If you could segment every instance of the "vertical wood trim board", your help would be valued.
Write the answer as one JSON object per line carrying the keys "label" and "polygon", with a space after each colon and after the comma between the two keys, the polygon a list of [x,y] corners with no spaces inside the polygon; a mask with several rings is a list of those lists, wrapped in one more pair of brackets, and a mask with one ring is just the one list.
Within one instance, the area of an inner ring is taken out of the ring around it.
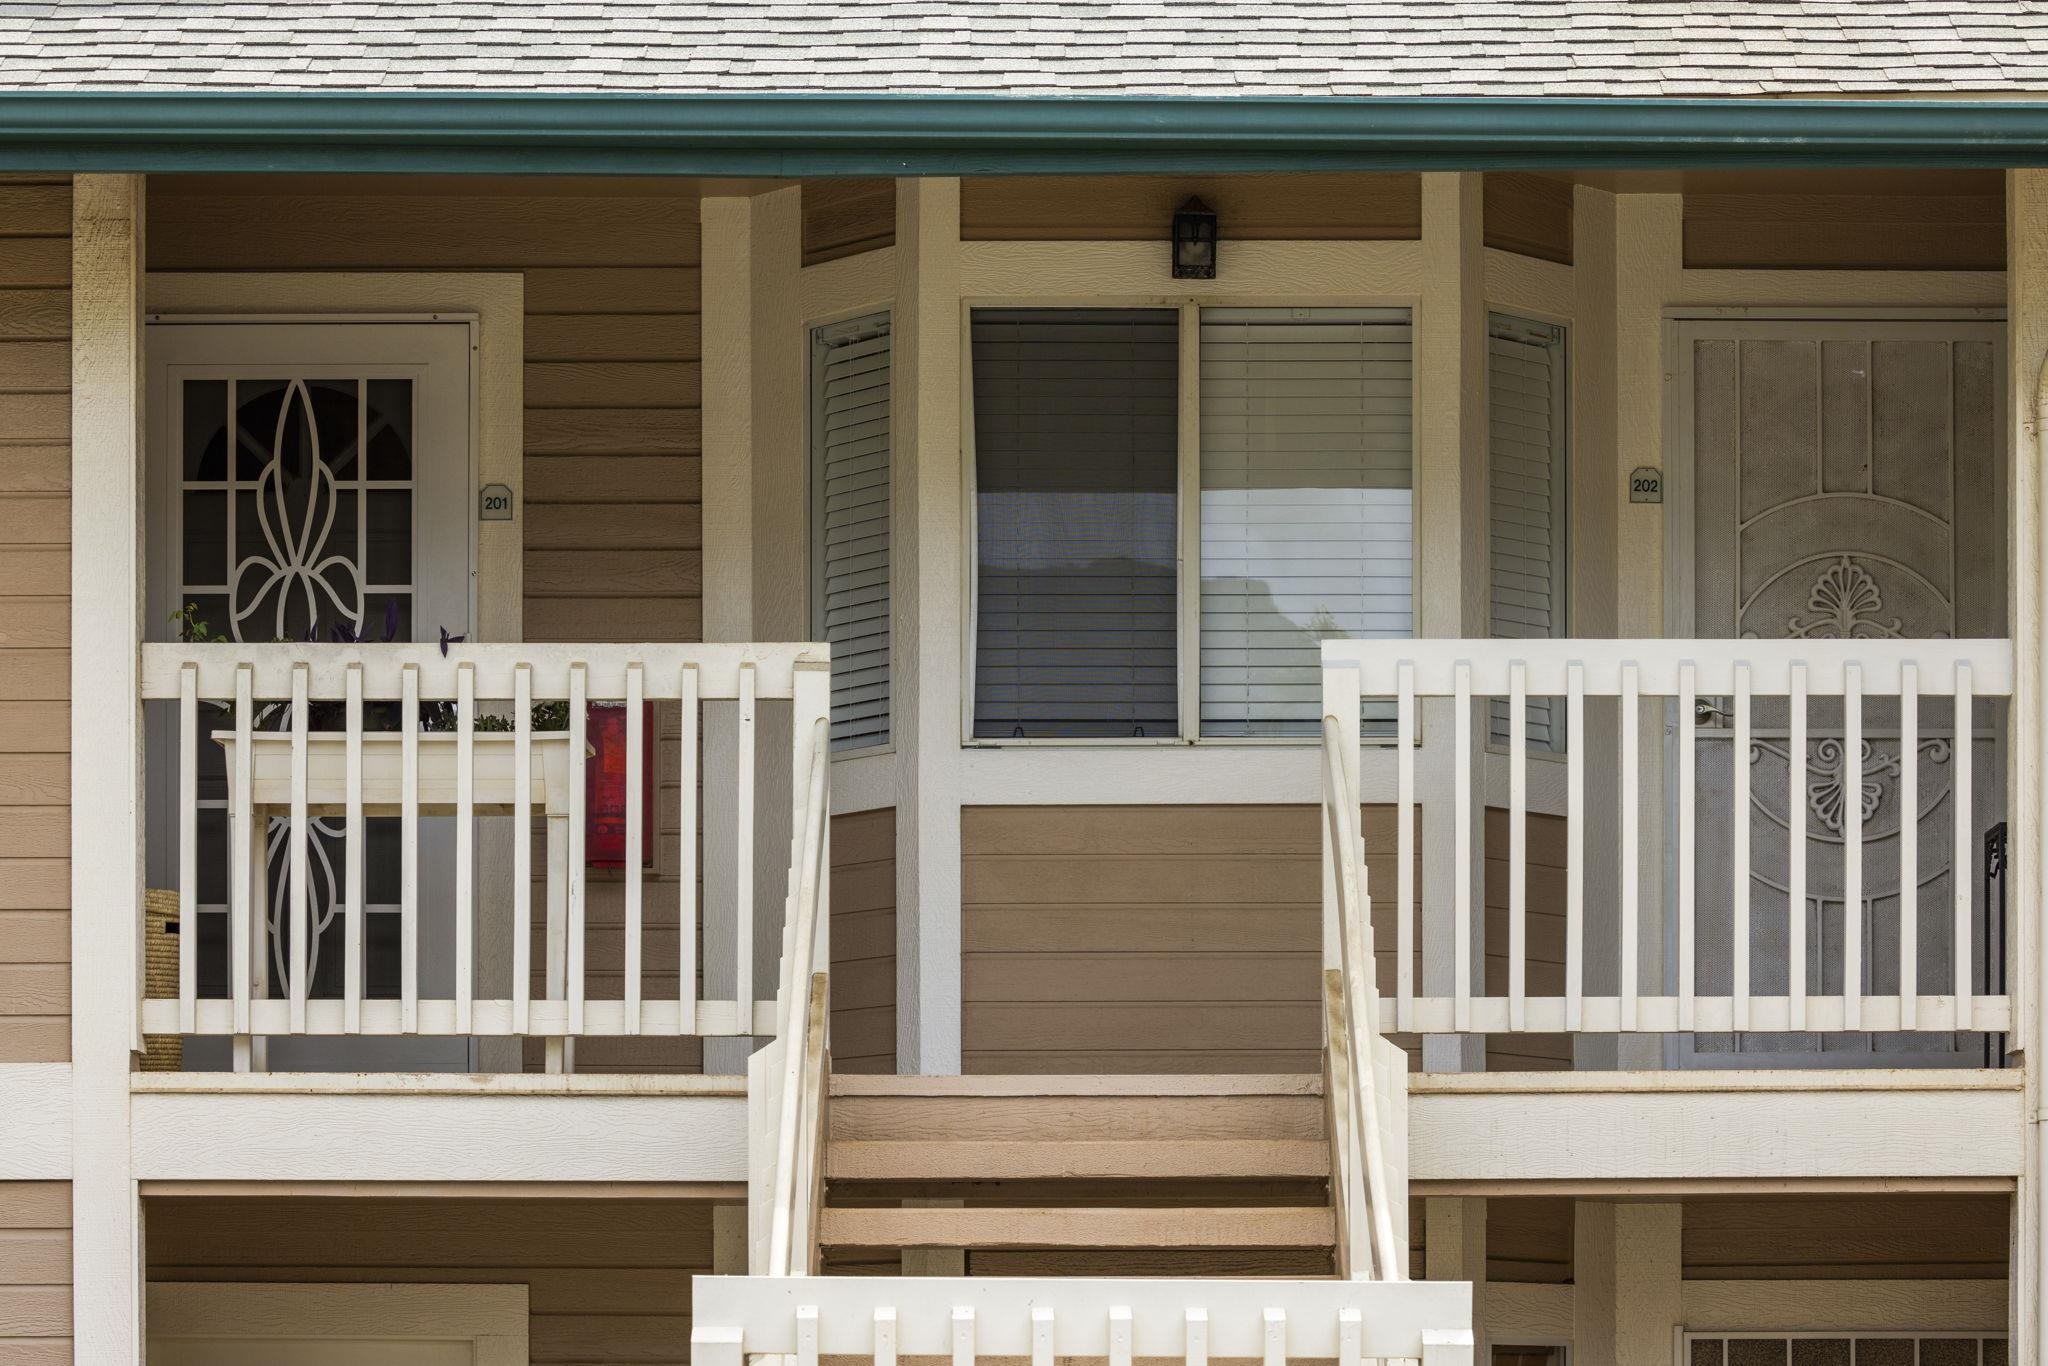
{"label": "vertical wood trim board", "polygon": [[0,809],[0,1063],[69,1060],[70,798],[69,752],[71,325],[71,185],[67,178],[0,183]]}

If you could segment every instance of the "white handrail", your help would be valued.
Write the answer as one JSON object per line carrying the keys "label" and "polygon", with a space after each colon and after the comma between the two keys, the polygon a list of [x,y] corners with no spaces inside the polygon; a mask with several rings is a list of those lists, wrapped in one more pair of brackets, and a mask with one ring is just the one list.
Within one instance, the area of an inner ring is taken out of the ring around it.
{"label": "white handrail", "polygon": [[[1348,1066],[1347,1089],[1354,1153],[1362,1151],[1374,1265],[1371,1280],[1405,1280],[1405,1253],[1395,1240],[1392,1212],[1393,1199],[1385,1154],[1375,1053],[1377,1007],[1369,907],[1364,874],[1358,798],[1339,748],[1345,728],[1335,716],[1324,716],[1325,847],[1338,896],[1337,926],[1341,957],[1343,1043]],[[1348,1182],[1332,1181],[1333,1196],[1340,1201],[1341,1225],[1351,1228],[1359,1212],[1341,1209],[1341,1202],[1349,1197]],[[1361,1268],[1352,1267],[1353,1279],[1366,1279]]]}
{"label": "white handrail", "polygon": [[[1419,995],[1404,951],[1394,1000],[1377,1005],[1378,1027],[1419,1033],[1964,1031],[2000,1034],[2014,1027],[2011,997],[1974,977],[1982,801],[1994,796],[1999,766],[1973,759],[1972,748],[1998,742],[2017,673],[2009,640],[1799,639],[1775,640],[1385,640],[1324,642],[1325,741],[1354,797],[1391,806],[1404,886],[1390,912],[1401,947],[1415,944],[1417,907],[1406,883],[1417,812],[1454,826],[1449,969],[1442,995]],[[1886,958],[1876,962],[1859,914],[1847,917],[1833,960],[1847,989],[1824,995],[1809,966],[1817,901],[1862,898],[1866,868],[1895,861],[1898,886],[1929,887],[1925,852],[1941,849],[1952,869],[1945,890],[1924,891],[1921,906],[1944,899],[1942,919],[1906,915]],[[1531,896],[1529,818],[1540,811],[1563,817],[1562,992],[1529,994]],[[1502,808],[1510,831],[1505,899],[1505,992],[1489,995],[1474,978],[1489,948],[1475,904],[1479,810]],[[1587,795],[1589,763],[1613,766],[1616,942],[1588,943],[1588,848],[1598,852]],[[1920,840],[1900,840],[1878,825],[1857,795],[1891,763],[1889,790],[1918,792],[1931,764],[1947,763],[1948,815],[1914,807]],[[1430,762],[1449,770],[1439,808],[1423,811],[1410,776],[1425,706],[1431,707]],[[1782,946],[1764,959],[1750,923],[1766,909],[1751,896],[1753,880],[1783,887]],[[1534,763],[1526,745],[1528,709],[1549,698],[1566,739]],[[1785,841],[1754,843],[1749,837],[1753,798],[1784,810]],[[1394,739],[1357,735],[1360,700],[1394,712]],[[1662,974],[1643,972],[1638,949],[1662,938],[1667,913],[1676,948]],[[1668,897],[1644,871],[1642,844],[1662,842],[1674,873]],[[1614,963],[1612,994],[1587,995],[1588,963]],[[1671,813],[1668,831],[1642,824],[1661,807]],[[1949,961],[1936,982],[1930,967],[1945,946]],[[1897,982],[1869,982],[1864,971],[1895,973]],[[1605,703],[1588,729],[1588,699]],[[1333,903],[1346,892],[1340,878],[1328,884]],[[1946,923],[1932,946],[1925,927]]]}
{"label": "white handrail", "polygon": [[[163,757],[181,769],[166,829],[176,838],[182,964],[178,998],[143,1001],[145,1032],[234,1036],[238,1063],[262,1066],[262,1039],[290,1035],[534,1036],[548,1040],[550,1068],[571,1065],[564,1042],[579,1036],[757,1035],[787,1023],[788,1002],[755,1001],[747,961],[734,954],[736,987],[721,999],[699,999],[697,948],[699,775],[714,810],[732,813],[725,835],[734,873],[721,890],[752,927],[753,699],[788,702],[793,709],[792,803],[806,801],[812,724],[827,708],[829,648],[814,644],[375,644],[176,642],[142,646],[142,699],[172,728]],[[525,839],[516,840],[504,917],[514,933],[495,963],[480,962],[485,942],[456,914],[451,932],[458,977],[451,989],[423,989],[417,945],[422,901],[468,908],[494,870],[478,867],[478,841],[456,835],[448,885],[420,886],[416,829],[421,819],[546,818],[548,861],[537,865]],[[580,873],[583,705],[626,706],[623,824],[626,850],[617,895],[629,983],[615,996],[590,993],[597,968],[580,951],[594,885]],[[657,848],[646,798],[659,770],[677,774],[681,814],[657,865],[678,901],[673,992],[646,996],[640,976],[657,969],[647,945],[670,931],[644,905],[654,873],[629,854]],[[376,820],[401,824],[404,856],[395,907],[364,906],[365,828]],[[397,911],[404,949],[392,998],[372,995],[366,972],[365,910]],[[197,994],[200,914],[226,914],[230,995],[218,999]],[[725,771],[705,769],[699,753],[700,707],[739,708],[737,758]],[[650,766],[636,743],[648,735],[636,702],[678,708],[681,732],[664,742],[670,762]],[[225,906],[198,902],[199,871],[212,859],[228,860]],[[335,996],[314,994],[315,954],[345,955]],[[546,987],[533,986],[541,948],[530,939],[545,889]],[[222,806],[233,840],[214,845],[200,831]],[[480,999],[472,981],[488,967],[509,986]],[[806,893],[815,903],[824,875],[815,869]],[[203,793],[197,778],[211,765],[213,789]]]}
{"label": "white handrail", "polygon": [[782,1049],[780,1085],[776,1088],[776,1143],[770,1216],[768,1274],[782,1276],[805,1274],[813,1245],[810,1192],[818,1158],[825,1083],[825,1031],[829,1001],[826,973],[816,960],[820,895],[827,845],[829,721],[821,716],[814,724],[809,740],[811,760],[802,821],[792,840],[791,902],[777,1005],[777,1036]]}

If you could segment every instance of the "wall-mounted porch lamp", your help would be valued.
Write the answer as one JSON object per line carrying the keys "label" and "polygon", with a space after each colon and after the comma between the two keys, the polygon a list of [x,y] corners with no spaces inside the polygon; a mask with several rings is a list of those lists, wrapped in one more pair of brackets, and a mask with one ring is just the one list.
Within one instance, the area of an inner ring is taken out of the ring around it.
{"label": "wall-mounted porch lamp", "polygon": [[1216,277],[1218,222],[1216,213],[1197,197],[1191,197],[1174,213],[1172,221],[1172,277],[1178,279],[1212,279]]}

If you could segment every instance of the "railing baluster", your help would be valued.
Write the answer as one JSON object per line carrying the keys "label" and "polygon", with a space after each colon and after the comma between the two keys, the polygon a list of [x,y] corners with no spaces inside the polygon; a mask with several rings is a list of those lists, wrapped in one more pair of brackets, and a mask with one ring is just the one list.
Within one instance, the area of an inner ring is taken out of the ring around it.
{"label": "railing baluster", "polygon": [[344,860],[346,886],[344,916],[344,1030],[349,1033],[360,1033],[364,982],[365,926],[365,854],[366,836],[363,791],[363,675],[361,663],[351,662],[346,668],[344,680],[345,807]]}
{"label": "railing baluster", "polygon": [[235,1071],[247,1071],[252,1067],[253,1041],[251,1034],[251,988],[255,976],[252,887],[254,861],[262,855],[257,847],[251,803],[253,798],[253,670],[247,663],[237,666],[235,686],[235,761],[231,779],[233,820],[231,856],[230,972],[233,1001]]}
{"label": "railing baluster", "polygon": [[1635,1031],[1638,1019],[1639,845],[1639,667],[1633,660],[1622,664],[1620,689],[1621,763],[1620,820],[1621,827],[1620,916],[1621,948],[1619,961],[1621,1030]]}
{"label": "railing baluster", "polygon": [[798,1366],[818,1366],[819,1360],[818,1323],[818,1308],[814,1305],[799,1305],[796,1310],[795,1321],[797,1350],[796,1355]]}
{"label": "railing baluster", "polygon": [[1918,994],[1918,765],[1918,668],[1909,660],[1900,669],[1899,722],[1899,987],[1900,1030],[1916,1030]]}
{"label": "railing baluster", "polygon": [[975,1309],[970,1306],[954,1306],[951,1316],[951,1354],[952,1366],[972,1366],[975,1359]]}
{"label": "railing baluster", "polygon": [[757,680],[755,667],[751,662],[740,665],[738,684],[737,764],[735,805],[736,841],[736,989],[738,1034],[750,1035],[754,1032],[753,1003],[755,999],[754,948],[755,717]]}
{"label": "railing baluster", "polygon": [[457,666],[456,757],[457,798],[454,903],[455,929],[455,1004],[457,1033],[467,1034],[474,1028],[474,922],[476,901],[474,891],[474,762],[475,678],[474,665],[466,661]]}
{"label": "railing baluster", "polygon": [[188,661],[179,668],[179,787],[178,810],[179,846],[179,1017],[181,1034],[196,1032],[197,1004],[196,982],[198,798],[197,667]]}
{"label": "railing baluster", "polygon": [[1347,1306],[1339,1311],[1339,1346],[1336,1360],[1338,1366],[1362,1366],[1363,1315],[1359,1309]]}
{"label": "railing baluster", "polygon": [[1404,1032],[1415,1029],[1415,981],[1414,966],[1416,925],[1415,865],[1416,851],[1415,757],[1417,708],[1414,663],[1405,660],[1397,666],[1396,762],[1397,768],[1396,890],[1397,994],[1397,1028]]}
{"label": "railing baluster", "polygon": [[1808,835],[1807,819],[1808,725],[1808,669],[1804,663],[1794,663],[1790,669],[1788,704],[1788,878],[1788,1025],[1793,1032],[1805,1030],[1808,977],[1806,950]]}
{"label": "railing baluster", "polygon": [[1209,1320],[1207,1307],[1191,1306],[1184,1311],[1184,1366],[1208,1366],[1209,1354]]}
{"label": "railing baluster", "polygon": [[1109,1309],[1107,1366],[1132,1366],[1132,1319],[1130,1306],[1114,1305]]}
{"label": "railing baluster", "polygon": [[1863,911],[1862,712],[1862,672],[1859,664],[1851,663],[1844,667],[1842,751],[1839,770],[1843,797],[1844,870],[1843,885],[1843,1029],[1860,1030],[1863,989]]}
{"label": "railing baluster", "polygon": [[1733,866],[1731,871],[1732,1003],[1734,1029],[1739,1033],[1749,1028],[1751,983],[1750,956],[1750,861],[1751,855],[1750,716],[1751,672],[1747,662],[1736,663],[1732,690],[1733,730],[1731,749],[1732,805],[1731,827]]}
{"label": "railing baluster", "polygon": [[1586,745],[1584,728],[1585,674],[1583,662],[1573,661],[1567,667],[1566,724],[1567,770],[1566,965],[1566,1030],[1576,1032],[1582,1028],[1584,989],[1584,922],[1586,833],[1585,786]]}
{"label": "railing baluster", "polygon": [[872,1314],[873,1332],[873,1366],[897,1366],[898,1352],[898,1335],[897,1312],[894,1306],[877,1306]]}
{"label": "railing baluster", "polygon": [[512,1011],[514,1032],[523,1036],[530,1030],[531,1008],[532,904],[532,669],[523,661],[514,668],[514,769],[513,876]]}
{"label": "railing baluster", "polygon": [[680,679],[680,760],[678,879],[678,989],[680,1033],[693,1034],[696,1030],[697,1004],[698,850],[699,670],[695,664],[683,666]]}
{"label": "railing baluster", "polygon": [[418,1030],[419,959],[419,916],[418,909],[419,743],[420,703],[418,666],[408,663],[401,671],[401,1004],[402,1032],[413,1034]]}
{"label": "railing baluster", "polygon": [[1035,1304],[1031,1309],[1030,1348],[1030,1359],[1032,1366],[1052,1366],[1055,1359],[1055,1310],[1049,1306]]}
{"label": "railing baluster", "polygon": [[291,775],[288,847],[290,937],[288,994],[290,1031],[295,1035],[306,1032],[310,929],[307,848],[308,786],[309,671],[305,663],[294,664],[291,673]]}
{"label": "railing baluster", "polygon": [[1453,897],[1454,919],[1454,1029],[1463,1034],[1471,1029],[1471,969],[1473,950],[1471,889],[1473,864],[1472,757],[1472,670],[1469,661],[1458,661],[1454,671],[1454,874]]}
{"label": "railing baluster", "polygon": [[1275,1306],[1263,1309],[1263,1366],[1287,1366],[1287,1317],[1285,1309]]}
{"label": "railing baluster", "polygon": [[1681,1031],[1693,1028],[1696,989],[1696,811],[1697,675],[1694,661],[1681,661],[1676,705],[1677,811],[1677,871],[1678,963],[1677,1000],[1678,1024]]}
{"label": "railing baluster", "polygon": [[1977,849],[1973,834],[1974,822],[1973,745],[1974,735],[1973,672],[1970,664],[1961,661],[1955,668],[1951,785],[1954,850],[1951,873],[1954,923],[1952,955],[1953,992],[1955,996],[1956,1030],[1974,1030],[1973,967],[1973,894]]}
{"label": "railing baluster", "polygon": [[642,852],[643,844],[642,797],[644,782],[642,750],[644,677],[642,665],[636,661],[626,667],[625,731],[626,737],[625,891],[624,996],[627,1034],[641,1033],[642,995]]}
{"label": "railing baluster", "polygon": [[1510,663],[1509,736],[1510,793],[1509,798],[1509,938],[1508,955],[1509,1029],[1518,1032],[1526,1029],[1527,810],[1527,668],[1522,661]]}
{"label": "railing baluster", "polygon": [[568,784],[567,953],[566,957],[568,1034],[580,1037],[585,1028],[586,1002],[585,964],[586,946],[586,870],[585,865],[586,769],[588,682],[586,664],[571,663],[568,674],[568,725],[569,729]]}

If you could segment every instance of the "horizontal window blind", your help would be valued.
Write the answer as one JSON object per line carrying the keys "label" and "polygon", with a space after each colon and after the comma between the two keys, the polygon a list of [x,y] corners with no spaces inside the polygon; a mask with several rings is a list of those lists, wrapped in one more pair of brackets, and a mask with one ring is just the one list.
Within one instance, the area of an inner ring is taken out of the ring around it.
{"label": "horizontal window blind", "polygon": [[1177,736],[1176,641],[1178,318],[1172,309],[976,309],[971,327],[976,498],[976,592],[974,734],[980,738]]}
{"label": "horizontal window blind", "polygon": [[1203,309],[1200,320],[1201,639],[1199,677],[1202,734],[1212,736],[1313,735],[1319,733],[1321,710],[1320,642],[1326,639],[1411,637],[1414,627],[1412,325],[1406,309]]}
{"label": "horizontal window blind", "polygon": [[831,745],[836,752],[888,745],[891,737],[891,420],[891,340],[889,315],[879,314],[813,331],[812,394],[815,631],[832,647]]}
{"label": "horizontal window blind", "polygon": [[[1495,314],[1489,319],[1489,470],[1490,634],[1496,639],[1546,639],[1565,635],[1565,392],[1564,333],[1561,327]],[[1528,711],[1528,739],[1532,749],[1562,750],[1561,718],[1553,699],[1532,699]],[[1492,727],[1495,742],[1505,744],[1509,736],[1506,703],[1494,703]]]}

